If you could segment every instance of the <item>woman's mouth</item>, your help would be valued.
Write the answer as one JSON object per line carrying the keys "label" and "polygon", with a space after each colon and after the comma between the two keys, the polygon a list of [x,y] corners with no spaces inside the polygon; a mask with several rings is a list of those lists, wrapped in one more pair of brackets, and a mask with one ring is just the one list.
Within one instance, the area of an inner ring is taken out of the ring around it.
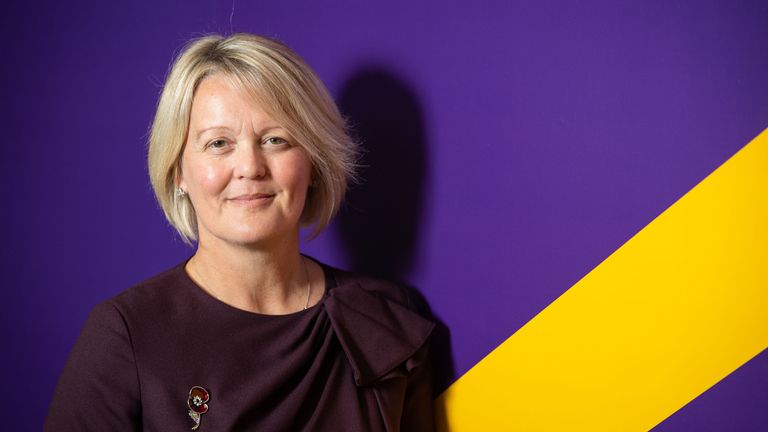
{"label": "woman's mouth", "polygon": [[257,193],[253,194],[246,194],[240,195],[230,199],[230,201],[237,205],[248,207],[257,207],[269,204],[274,198],[275,194],[263,193]]}

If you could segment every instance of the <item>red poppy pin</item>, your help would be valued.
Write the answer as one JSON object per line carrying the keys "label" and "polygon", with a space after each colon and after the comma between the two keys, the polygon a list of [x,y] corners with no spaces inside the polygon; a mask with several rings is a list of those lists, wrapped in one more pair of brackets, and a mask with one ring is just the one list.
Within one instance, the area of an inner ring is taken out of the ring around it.
{"label": "red poppy pin", "polygon": [[189,410],[188,414],[195,423],[191,430],[197,430],[200,425],[201,416],[207,412],[209,408],[207,404],[210,399],[210,395],[208,391],[202,387],[198,386],[193,386],[190,390],[187,405],[188,403]]}

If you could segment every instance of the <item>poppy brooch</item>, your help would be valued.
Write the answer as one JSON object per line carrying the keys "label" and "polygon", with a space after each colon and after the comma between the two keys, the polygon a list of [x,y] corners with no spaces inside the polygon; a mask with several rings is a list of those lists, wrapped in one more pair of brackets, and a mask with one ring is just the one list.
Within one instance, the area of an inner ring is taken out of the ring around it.
{"label": "poppy brooch", "polygon": [[201,416],[207,412],[209,408],[207,403],[210,401],[210,394],[205,388],[198,386],[194,386],[190,389],[187,404],[189,408],[188,414],[195,424],[193,425],[192,430],[197,430],[200,425]]}

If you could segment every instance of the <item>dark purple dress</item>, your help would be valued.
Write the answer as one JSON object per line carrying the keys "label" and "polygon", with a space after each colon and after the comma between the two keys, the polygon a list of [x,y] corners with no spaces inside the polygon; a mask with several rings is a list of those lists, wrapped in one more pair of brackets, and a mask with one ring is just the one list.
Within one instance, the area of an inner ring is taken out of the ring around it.
{"label": "dark purple dress", "polygon": [[[323,265],[327,287],[323,299],[310,309],[287,315],[260,315],[236,309],[207,295],[191,280],[181,264],[95,307],[70,355],[55,392],[46,423],[45,431],[185,431],[196,425],[189,407],[200,413],[199,431],[433,431],[431,375],[427,339],[434,325],[415,313],[406,291],[396,285],[348,273]],[[187,402],[195,385],[208,392],[207,404],[196,389],[196,400]]]}

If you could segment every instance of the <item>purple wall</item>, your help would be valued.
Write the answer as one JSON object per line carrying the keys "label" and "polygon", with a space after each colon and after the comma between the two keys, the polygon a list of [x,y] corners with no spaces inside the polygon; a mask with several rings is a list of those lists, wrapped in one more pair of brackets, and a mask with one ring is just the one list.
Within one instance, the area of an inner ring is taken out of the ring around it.
{"label": "purple wall", "polygon": [[[443,387],[462,374],[768,125],[768,5],[764,2],[561,2],[565,3],[491,1],[483,5],[393,0],[384,5],[367,2],[235,2],[207,0],[114,5],[110,2],[84,2],[78,7],[51,1],[39,3],[4,2],[0,7],[3,50],[1,119],[6,138],[0,176],[6,187],[2,229],[3,296],[0,331],[6,344],[1,379],[14,396],[5,398],[2,422],[6,430],[39,430],[60,370],[86,316],[94,304],[184,259],[192,253],[172,234],[153,199],[144,165],[146,136],[160,87],[172,56],[188,38],[212,31],[248,31],[279,37],[297,50],[322,76],[367,145],[368,181],[351,195],[349,207],[334,226],[304,249],[323,261],[401,280],[418,289],[443,325]],[[718,397],[716,392],[768,377],[765,359],[744,366],[734,384],[719,386],[663,424],[665,430],[690,430],[713,424],[718,413],[739,412],[733,431],[768,427],[756,410],[742,409],[738,398]],[[765,407],[768,394],[745,391],[756,396]]]}

